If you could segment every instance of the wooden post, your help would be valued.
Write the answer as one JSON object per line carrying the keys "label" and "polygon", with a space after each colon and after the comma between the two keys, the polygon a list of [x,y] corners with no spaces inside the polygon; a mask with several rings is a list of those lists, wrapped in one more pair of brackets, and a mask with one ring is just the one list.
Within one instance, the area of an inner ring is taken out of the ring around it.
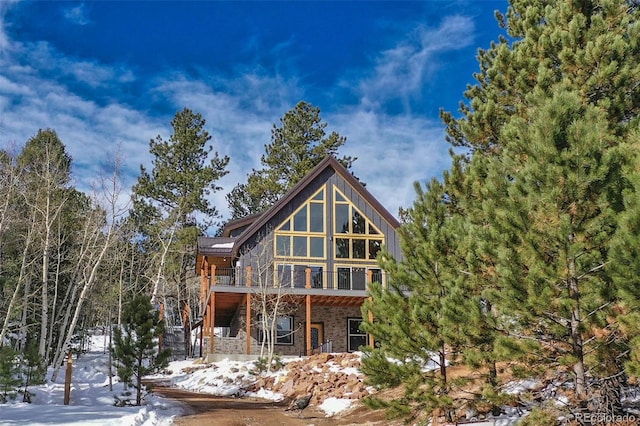
{"label": "wooden post", "polygon": [[206,273],[208,264],[208,258],[204,255],[202,262],[200,274],[200,302],[204,311],[205,306],[204,305],[206,301],[208,278]]}
{"label": "wooden post", "polygon": [[[369,340],[369,344],[372,349],[373,349],[375,344],[374,338],[375,337],[371,334],[368,335]],[[368,270],[368,283],[371,284],[373,280],[373,272],[372,270]],[[373,314],[370,310],[368,313],[368,319],[372,324],[374,317],[373,319]],[[369,301],[372,305],[373,301],[372,297],[369,297]]]}
{"label": "wooden post", "polygon": [[[208,317],[209,339],[209,352],[210,354],[214,353],[214,343],[215,313],[215,292],[213,289],[209,289],[210,291],[210,297],[209,304],[207,309]],[[217,282],[216,271],[217,268],[215,264],[212,264],[210,268],[211,288],[215,286]]]}
{"label": "wooden post", "polygon": [[[305,330],[306,340],[305,344],[306,348],[305,354],[309,356],[312,352],[311,335],[311,301],[310,296],[308,293],[305,298],[306,308]],[[305,272],[305,289],[311,289],[311,269],[306,267]]]}
{"label": "wooden post", "polygon": [[[246,302],[246,351],[247,355],[251,355],[251,293],[247,293]],[[246,269],[247,275],[247,279],[246,286],[250,288],[252,285],[252,267],[248,265]]]}
{"label": "wooden post", "polygon": [[215,299],[216,293],[212,291],[210,298],[209,310],[210,320],[210,325],[209,323],[210,331],[210,336],[209,353],[212,354],[214,353],[214,340],[215,318]]}
{"label": "wooden post", "polygon": [[307,294],[306,297],[306,340],[305,345],[306,343],[306,355],[310,355],[312,351],[311,344],[311,295]]}
{"label": "wooden post", "polygon": [[200,310],[202,317],[202,321],[200,326],[199,343],[199,356],[202,357],[203,355],[203,351],[204,335],[206,331],[206,327],[208,322],[208,309],[206,304],[207,302],[206,298],[209,290],[208,285],[210,277],[207,276],[208,266],[208,256],[203,256],[200,272]]}
{"label": "wooden post", "polygon": [[70,401],[70,394],[72,375],[72,351],[69,351],[67,360],[67,364],[65,377],[64,400],[64,405],[69,405]]}

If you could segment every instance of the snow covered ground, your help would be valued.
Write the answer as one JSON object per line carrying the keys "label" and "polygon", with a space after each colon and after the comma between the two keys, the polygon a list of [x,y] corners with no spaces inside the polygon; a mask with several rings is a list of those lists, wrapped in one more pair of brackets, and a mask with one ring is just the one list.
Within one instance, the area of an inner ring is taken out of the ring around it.
{"label": "snow covered ground", "polygon": [[[65,366],[60,370],[56,383],[49,381],[45,385],[31,387],[30,390],[33,394],[31,404],[21,402],[21,395],[16,400],[0,406],[0,425],[28,425],[33,426],[48,425],[120,425],[124,426],[153,425],[172,425],[173,418],[182,412],[182,408],[175,402],[151,395],[146,398],[146,404],[140,407],[114,407],[115,396],[123,392],[123,385],[113,379],[113,391],[109,391],[108,354],[104,347],[104,336],[91,337],[90,350],[74,362],[69,406],[64,405],[64,394]],[[47,379],[50,379],[52,371],[47,372]]]}
{"label": "snow covered ground", "polygon": [[[0,425],[21,425],[40,426],[71,425],[104,425],[135,426],[170,425],[175,417],[183,413],[183,408],[177,403],[151,394],[147,395],[142,407],[114,407],[114,401],[124,390],[122,383],[117,383],[117,377],[113,377],[113,390],[109,391],[108,358],[104,336],[92,336],[90,344],[90,349],[78,359],[74,359],[70,404],[64,405],[64,386],[65,372],[62,368],[55,383],[49,381],[44,385],[29,388],[33,395],[31,404],[21,402],[21,396],[5,404],[0,404]],[[194,391],[224,396],[237,395],[254,396],[277,401],[282,399],[282,395],[262,389],[254,393],[242,392],[243,385],[253,381],[254,377],[247,372],[254,367],[252,362],[242,362],[222,361],[206,367],[192,361],[179,361],[171,363],[168,369],[169,374],[154,376],[171,382],[172,386]],[[329,398],[319,408],[325,411],[329,416],[350,408],[351,400]],[[48,380],[51,376],[51,370],[47,375]]]}

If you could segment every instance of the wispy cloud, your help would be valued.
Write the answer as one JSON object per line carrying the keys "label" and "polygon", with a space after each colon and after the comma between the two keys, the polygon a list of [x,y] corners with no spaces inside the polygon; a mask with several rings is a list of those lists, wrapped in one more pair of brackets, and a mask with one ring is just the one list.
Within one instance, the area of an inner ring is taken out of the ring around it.
{"label": "wispy cloud", "polygon": [[433,28],[420,24],[407,33],[406,37],[402,39],[394,46],[384,51],[376,58],[371,74],[361,80],[358,87],[362,104],[367,107],[377,107],[394,98],[404,99],[414,96],[418,96],[427,79],[433,76],[435,72],[441,65],[440,55],[469,46],[474,38],[474,23],[471,18],[457,15],[444,18],[438,27]]}
{"label": "wispy cloud", "polygon": [[[270,140],[272,125],[299,101],[305,98],[307,89],[291,63],[282,69],[264,70],[258,63],[239,65],[232,76],[221,76],[193,64],[190,75],[179,69],[142,76],[125,65],[103,64],[96,60],[79,59],[62,54],[45,41],[30,43],[9,39],[4,28],[4,12],[8,6],[0,4],[0,42],[3,49],[0,61],[0,147],[23,143],[41,128],[54,128],[74,159],[74,174],[78,187],[83,191],[100,171],[100,159],[118,148],[126,161],[124,175],[130,188],[137,178],[140,164],[150,165],[149,140],[160,134],[165,139],[171,135],[170,120],[175,112],[187,106],[206,118],[215,151],[230,156],[229,174],[218,183],[225,188],[212,196],[211,201],[225,216],[228,212],[225,195],[254,168],[260,167],[259,160]],[[330,105],[319,104],[323,120],[329,124],[328,131],[336,131],[348,138],[342,154],[355,156],[354,173],[366,183],[369,190],[395,215],[399,207],[408,207],[414,198],[413,182],[426,180],[448,167],[449,162],[442,124],[436,120],[413,115],[410,108],[392,115],[384,109],[386,103],[421,96],[426,81],[434,75],[440,64],[440,56],[469,45],[473,39],[474,21],[461,15],[444,18],[435,28],[417,24],[398,37],[396,43],[375,55],[367,69],[345,70],[341,88],[327,89],[327,99],[337,99],[339,92],[350,91],[351,104],[342,104],[336,100]],[[88,25],[87,7],[83,4],[66,10],[65,17],[80,25]],[[274,47],[284,58],[296,45],[290,38]],[[144,98],[144,104],[128,93],[135,90],[136,98]]]}
{"label": "wispy cloud", "polygon": [[83,26],[92,23],[88,16],[88,12],[85,4],[83,3],[77,6],[69,8],[65,8],[63,11],[63,15],[65,19],[73,24]]}

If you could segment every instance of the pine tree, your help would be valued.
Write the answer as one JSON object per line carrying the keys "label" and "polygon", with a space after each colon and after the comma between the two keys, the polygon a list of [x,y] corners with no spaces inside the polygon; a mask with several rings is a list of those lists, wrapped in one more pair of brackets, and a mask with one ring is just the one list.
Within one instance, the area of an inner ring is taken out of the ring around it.
{"label": "pine tree", "polygon": [[[589,397],[587,377],[603,378],[619,374],[625,344],[610,330],[618,328],[615,309],[618,292],[609,273],[611,267],[608,251],[616,231],[628,178],[624,172],[625,158],[620,151],[638,124],[637,116],[640,110],[640,46],[637,8],[625,1],[550,1],[513,0],[506,15],[496,14],[509,37],[479,52],[480,72],[476,74],[477,84],[468,88],[465,94],[470,104],[461,104],[462,118],[442,113],[452,145],[470,148],[462,157],[465,172],[459,183],[474,188],[466,198],[468,221],[475,225],[469,229],[486,242],[475,251],[478,271],[489,279],[482,285],[500,321],[500,329],[508,337],[501,339],[496,348],[503,360],[518,361],[517,367],[536,367],[538,371],[565,368],[571,373],[579,402]],[[518,372],[528,376],[537,373],[535,368],[524,368]],[[597,359],[617,360],[606,364]]]}
{"label": "pine tree", "polygon": [[[471,392],[463,398],[455,397],[453,390],[469,385],[487,385],[496,393],[495,369],[491,354],[494,337],[491,331],[493,316],[487,313],[486,302],[480,293],[474,293],[472,274],[459,273],[467,269],[465,217],[456,212],[457,204],[445,191],[444,185],[434,180],[424,190],[416,183],[417,198],[414,205],[403,213],[404,223],[398,231],[404,258],[399,261],[384,253],[381,257],[381,265],[387,273],[388,287],[376,282],[370,288],[371,299],[363,306],[363,329],[375,337],[377,345],[376,349],[364,348],[363,368],[371,384],[380,387],[406,386],[403,398],[386,407],[392,415],[405,415],[412,411],[425,411],[444,410],[449,421],[453,420],[453,412],[464,406],[472,409],[475,405]],[[452,382],[447,373],[448,369],[459,363],[469,364],[478,371],[485,370],[490,374],[477,374],[468,380],[458,378]],[[381,401],[371,398],[371,405],[380,406]]]}
{"label": "pine tree", "polygon": [[[599,359],[588,354],[606,354],[614,359],[621,355],[616,341],[607,333],[594,333],[594,330],[608,330],[612,325],[617,292],[605,267],[608,262],[607,251],[617,227],[621,195],[614,191],[624,180],[623,171],[624,159],[619,148],[619,139],[609,132],[606,116],[600,108],[582,105],[579,95],[573,92],[558,90],[550,100],[542,93],[540,100],[531,95],[530,119],[514,119],[502,129],[505,139],[509,141],[499,161],[490,162],[488,180],[494,182],[497,189],[491,196],[495,202],[495,211],[489,225],[513,238],[498,260],[499,304],[502,313],[516,320],[505,330],[506,336],[502,342],[508,357],[518,359],[526,356],[527,362],[541,368],[565,368],[572,373],[576,395],[581,402],[589,396],[587,376],[606,377],[620,372],[615,363],[603,365]],[[539,350],[531,352],[531,342]]]}
{"label": "pine tree", "polygon": [[133,200],[134,206],[131,216],[140,229],[142,245],[149,255],[157,259],[150,268],[149,276],[153,276],[152,302],[156,303],[163,283],[175,287],[181,304],[186,354],[192,353],[189,343],[192,317],[190,293],[187,289],[187,274],[191,267],[197,236],[204,232],[218,214],[216,207],[212,206],[208,197],[211,193],[221,190],[216,182],[228,173],[226,169],[230,157],[218,155],[210,144],[211,137],[204,127],[206,122],[201,115],[185,108],[177,113],[171,122],[173,133],[166,141],[160,135],[150,142],[150,152],[153,156],[153,169],[149,172],[141,165],[141,174],[133,188]]}
{"label": "pine tree", "polygon": [[159,313],[152,307],[149,296],[135,295],[125,307],[123,313],[123,327],[114,329],[114,340],[113,357],[116,362],[117,371],[121,381],[129,386],[133,386],[136,390],[136,405],[141,405],[142,399],[142,377],[167,366],[170,353],[170,349],[165,349],[159,352],[157,338],[164,333],[164,323],[159,317]]}
{"label": "pine tree", "polygon": [[9,398],[13,398],[17,392],[17,388],[22,382],[20,375],[20,370],[18,362],[18,352],[7,346],[2,346],[0,349],[0,403],[6,403]]}
{"label": "pine tree", "polygon": [[38,352],[38,348],[35,340],[31,340],[27,345],[21,361],[22,375],[24,379],[23,398],[23,402],[31,403],[31,398],[32,394],[29,389],[30,386],[43,384],[45,382],[46,366]]}
{"label": "pine tree", "polygon": [[[346,138],[335,132],[326,135],[327,124],[320,119],[320,109],[302,100],[280,120],[280,125],[273,124],[271,139],[271,143],[265,146],[266,153],[260,158],[264,169],[254,170],[248,175],[247,183],[238,184],[226,197],[231,213],[231,218],[236,219],[264,211],[280,198],[328,155],[336,155],[339,148],[346,142]],[[346,168],[350,168],[355,158],[345,156],[338,159]]]}
{"label": "pine tree", "polygon": [[[383,262],[395,287],[406,281],[411,291],[407,297],[373,286],[373,300],[363,314],[374,313],[374,323],[365,325],[381,342],[364,363],[371,374],[388,386],[419,376],[398,364],[385,363],[387,355],[397,359],[422,358],[425,348],[436,350],[430,341],[417,340],[427,332],[461,352],[456,360],[476,367],[485,374],[481,399],[498,405],[502,399],[496,362],[507,361],[513,372],[528,377],[544,372],[569,372],[577,398],[573,401],[581,405],[591,396],[588,378],[597,381],[620,375],[627,342],[622,334],[619,310],[632,311],[637,302],[619,306],[621,285],[612,277],[609,250],[614,240],[632,172],[624,148],[637,127],[640,108],[640,56],[638,8],[623,1],[550,1],[512,0],[506,15],[496,14],[507,35],[479,54],[480,72],[476,73],[477,84],[466,89],[467,104],[461,103],[461,118],[442,112],[450,143],[464,151],[453,155],[453,167],[443,178],[444,189],[430,184],[424,196],[420,193],[400,233],[405,260],[398,264]],[[421,210],[435,211],[436,199],[448,206],[443,226],[432,216],[415,214]],[[411,275],[408,271],[433,270],[437,259],[443,286],[434,287],[426,274]],[[438,312],[416,317],[411,301],[422,297],[417,304],[437,308]],[[424,401],[431,395],[427,393],[406,398]],[[376,297],[390,307],[375,306]],[[420,244],[447,240],[447,245]],[[405,340],[417,346],[396,344]]]}

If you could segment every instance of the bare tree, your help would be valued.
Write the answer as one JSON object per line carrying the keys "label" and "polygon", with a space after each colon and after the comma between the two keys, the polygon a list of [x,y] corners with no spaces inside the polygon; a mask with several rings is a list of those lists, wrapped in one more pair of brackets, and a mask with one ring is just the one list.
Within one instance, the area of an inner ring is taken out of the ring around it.
{"label": "bare tree", "polygon": [[71,157],[66,153],[64,145],[53,130],[38,130],[38,134],[27,141],[24,149],[18,158],[18,165],[25,177],[26,189],[22,191],[23,199],[27,209],[33,212],[41,229],[36,234],[39,238],[38,256],[41,260],[40,271],[41,309],[38,354],[44,358],[46,353],[48,332],[50,315],[49,310],[50,305],[49,298],[50,266],[51,252],[54,247],[54,227],[67,201],[70,192],[67,186],[70,180]]}
{"label": "bare tree", "polygon": [[294,325],[291,330],[279,331],[278,323],[279,319],[293,314],[298,306],[296,296],[292,294],[289,275],[283,270],[279,271],[275,262],[273,254],[273,234],[269,232],[265,237],[260,238],[254,249],[246,253],[248,261],[252,266],[252,276],[251,307],[252,311],[258,314],[252,319],[259,331],[261,339],[260,357],[264,359],[267,368],[271,368],[275,354],[275,346],[279,338],[287,338],[297,331]]}
{"label": "bare tree", "polygon": [[[84,237],[77,261],[78,266],[75,273],[75,285],[74,292],[78,292],[78,297],[74,304],[73,313],[70,317],[69,323],[63,329],[66,333],[54,357],[54,369],[51,379],[55,381],[58,373],[69,347],[84,304],[92,287],[95,283],[106,254],[115,239],[119,219],[127,213],[129,204],[128,200],[124,202],[120,199],[123,189],[119,176],[120,170],[120,157],[116,156],[112,175],[108,177],[102,177],[94,191],[93,206],[84,223]],[[71,313],[69,309],[67,316]]]}

